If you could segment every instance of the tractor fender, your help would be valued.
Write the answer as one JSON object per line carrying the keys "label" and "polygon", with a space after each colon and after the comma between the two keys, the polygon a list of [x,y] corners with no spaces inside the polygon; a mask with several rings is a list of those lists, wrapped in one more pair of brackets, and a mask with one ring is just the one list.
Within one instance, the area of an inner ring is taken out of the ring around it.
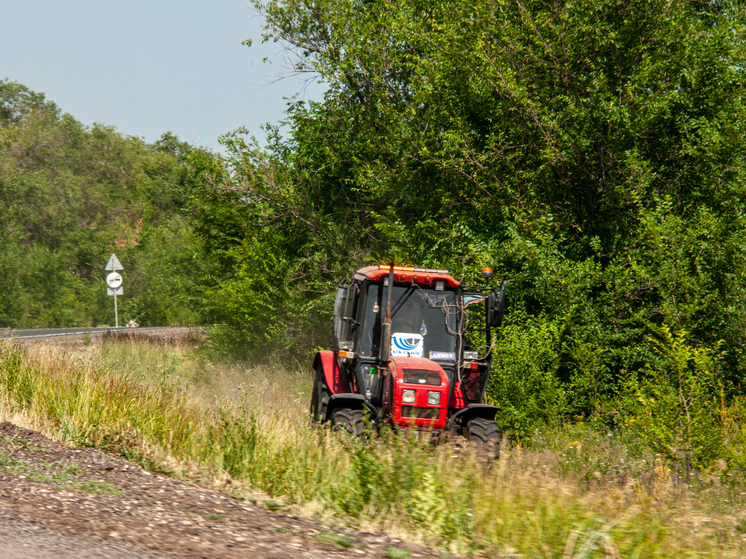
{"label": "tractor fender", "polygon": [[326,418],[327,422],[331,417],[335,409],[342,408],[359,410],[364,409],[368,410],[373,421],[377,421],[378,415],[378,411],[371,403],[367,401],[363,395],[354,393],[345,393],[341,394],[336,394],[331,396],[327,408]]}
{"label": "tractor fender", "polygon": [[313,364],[314,371],[318,369],[321,364],[326,384],[329,390],[332,395],[349,392],[344,380],[335,353],[330,350],[323,350],[316,353]]}
{"label": "tractor fender", "polygon": [[496,415],[500,408],[492,405],[484,404],[471,404],[457,412],[450,418],[446,426],[446,430],[450,431],[458,424],[464,425],[473,418],[479,418],[491,420],[494,420]]}

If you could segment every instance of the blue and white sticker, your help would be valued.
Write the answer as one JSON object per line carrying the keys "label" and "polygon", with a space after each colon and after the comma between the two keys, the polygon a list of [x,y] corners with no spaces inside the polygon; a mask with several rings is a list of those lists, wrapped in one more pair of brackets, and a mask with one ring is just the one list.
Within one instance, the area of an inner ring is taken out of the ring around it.
{"label": "blue and white sticker", "polygon": [[424,340],[422,335],[411,333],[395,333],[392,335],[391,354],[393,356],[418,357],[422,357],[424,353]]}
{"label": "blue and white sticker", "polygon": [[455,353],[451,352],[435,351],[430,351],[430,360],[453,361],[455,361]]}

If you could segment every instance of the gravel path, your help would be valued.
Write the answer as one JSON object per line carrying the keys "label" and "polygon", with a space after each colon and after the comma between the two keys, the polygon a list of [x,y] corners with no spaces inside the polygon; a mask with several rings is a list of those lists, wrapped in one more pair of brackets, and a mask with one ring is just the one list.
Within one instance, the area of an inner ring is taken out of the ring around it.
{"label": "gravel path", "polygon": [[30,558],[37,559],[130,559],[135,557],[145,559],[164,557],[150,552],[144,547],[124,542],[105,542],[67,532],[61,532],[45,522],[28,517],[20,517],[11,513],[8,509],[0,506],[0,559],[15,559]]}
{"label": "gravel path", "polygon": [[365,557],[383,558],[390,554],[427,559],[441,557],[418,546],[399,541],[382,534],[362,533],[336,527],[326,527],[312,520],[279,514],[220,493],[180,482],[169,477],[148,472],[124,460],[87,448],[67,449],[34,431],[20,429],[9,423],[0,423],[0,559],[93,558],[146,558],[177,557],[201,559],[222,558],[304,558],[313,559]]}

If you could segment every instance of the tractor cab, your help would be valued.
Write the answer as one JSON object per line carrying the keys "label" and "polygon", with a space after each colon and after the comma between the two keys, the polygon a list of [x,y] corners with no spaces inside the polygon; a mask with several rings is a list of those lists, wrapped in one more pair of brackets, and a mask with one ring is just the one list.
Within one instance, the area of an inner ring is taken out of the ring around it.
{"label": "tractor cab", "polygon": [[429,430],[436,436],[447,430],[468,433],[470,421],[481,420],[490,423],[486,436],[493,444],[500,434],[494,421],[497,408],[482,404],[490,368],[491,329],[500,325],[504,305],[503,284],[496,291],[483,286],[466,290],[446,270],[381,265],[363,268],[339,284],[335,300],[331,349],[318,352],[314,360],[315,376],[310,413],[317,422],[328,421],[354,435],[360,435],[364,427],[363,417],[367,413],[374,427],[387,423],[399,429]]}

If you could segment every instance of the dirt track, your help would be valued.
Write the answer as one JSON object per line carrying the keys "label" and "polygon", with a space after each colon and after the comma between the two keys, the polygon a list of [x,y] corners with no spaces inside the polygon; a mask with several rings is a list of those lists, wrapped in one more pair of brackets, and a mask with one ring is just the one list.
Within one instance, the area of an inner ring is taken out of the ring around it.
{"label": "dirt track", "polygon": [[388,554],[418,558],[441,557],[415,545],[403,543],[386,536],[325,527],[314,521],[272,512],[264,508],[241,502],[230,496],[179,482],[166,476],[149,473],[130,463],[92,449],[68,449],[33,431],[20,429],[9,423],[0,423],[0,559],[95,558],[174,557],[197,558],[273,558],[384,557]]}

